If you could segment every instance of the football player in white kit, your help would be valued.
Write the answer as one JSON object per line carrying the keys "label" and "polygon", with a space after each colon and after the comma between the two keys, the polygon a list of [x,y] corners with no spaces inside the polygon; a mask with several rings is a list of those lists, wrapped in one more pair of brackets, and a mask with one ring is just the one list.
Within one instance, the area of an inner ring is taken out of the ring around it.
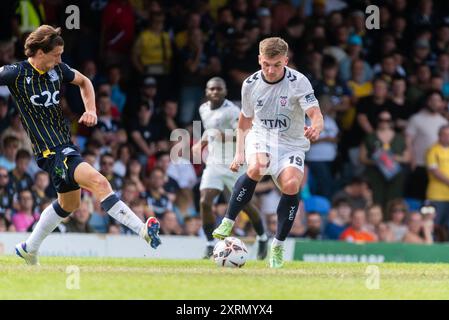
{"label": "football player in white kit", "polygon": [[[277,230],[270,251],[269,263],[271,268],[278,268],[283,267],[284,241],[291,229],[298,208],[300,187],[303,176],[305,152],[310,148],[310,141],[316,141],[323,128],[323,118],[312,87],[308,79],[301,73],[288,67],[288,44],[281,38],[276,37],[263,40],[259,45],[259,62],[261,69],[246,79],[242,86],[242,108],[239,118],[237,136],[237,149],[230,169],[236,173],[245,162],[249,165],[245,173],[236,182],[225,217],[220,225],[213,233],[214,238],[222,239],[230,235],[236,217],[243,207],[250,201],[256,185],[265,174],[270,174],[282,194],[277,210],[278,221]],[[311,126],[305,126],[305,114],[311,119]]]}
{"label": "football player in white kit", "polygon": [[[214,77],[207,82],[205,93],[207,101],[200,106],[199,111],[205,132],[201,140],[196,143],[192,148],[193,153],[198,155],[201,151],[203,147],[208,146],[208,157],[206,163],[206,167],[203,172],[200,187],[201,198],[200,199],[200,210],[203,222],[203,229],[206,235],[208,241],[206,251],[205,258],[211,258],[215,242],[212,233],[215,227],[215,217],[212,211],[213,200],[224,190],[225,197],[229,199],[232,189],[240,175],[244,173],[245,167],[235,173],[228,169],[233,160],[235,147],[234,137],[240,112],[240,108],[225,98],[227,93],[226,84],[222,78]],[[248,215],[253,226],[257,234],[258,246],[257,258],[262,260],[267,256],[267,244],[268,238],[265,232],[263,222],[258,211],[250,201],[242,208]]]}

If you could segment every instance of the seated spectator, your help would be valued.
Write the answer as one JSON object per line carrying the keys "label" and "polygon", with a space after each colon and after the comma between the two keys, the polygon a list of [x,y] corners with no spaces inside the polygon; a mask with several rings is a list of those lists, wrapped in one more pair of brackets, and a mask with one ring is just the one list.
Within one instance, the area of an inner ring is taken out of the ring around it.
{"label": "seated spectator", "polygon": [[162,108],[162,112],[158,116],[158,117],[162,124],[162,131],[161,135],[164,137],[169,138],[172,132],[180,127],[177,121],[178,107],[178,101],[171,99],[167,99],[163,104]]}
{"label": "seated spectator", "polygon": [[31,231],[31,228],[35,222],[39,219],[39,215],[33,211],[34,205],[33,197],[31,191],[27,190],[23,190],[19,192],[18,201],[19,207],[18,211],[13,214],[12,218],[12,222],[17,232],[24,232]]}
{"label": "seated spectator", "polygon": [[15,167],[16,154],[17,154],[19,147],[19,140],[14,136],[5,136],[5,137],[2,141],[2,152],[0,156],[0,166],[5,168],[8,171],[12,171]]}
{"label": "seated spectator", "polygon": [[303,212],[304,212],[303,208],[301,208],[302,203],[301,202],[291,228],[291,229],[288,235],[288,237],[293,237],[298,238],[302,236],[304,234],[306,226],[303,224],[304,216]]}
{"label": "seated spectator", "polygon": [[326,239],[334,240],[338,240],[341,234],[349,225],[351,218],[351,214],[352,208],[347,200],[343,198],[340,198],[335,200],[329,213],[327,222],[324,230],[324,234]]}
{"label": "seated spectator", "polygon": [[176,193],[181,189],[178,183],[175,179],[168,175],[168,170],[170,166],[171,162],[170,157],[170,152],[160,151],[156,153],[155,157],[156,163],[155,161],[155,166],[161,169],[164,173],[164,189],[166,193],[170,200],[170,201],[174,202],[176,198]]}
{"label": "seated spectator", "polygon": [[273,214],[267,214],[265,215],[266,221],[266,232],[268,236],[269,237],[273,237],[276,235],[277,231],[277,214],[275,213],[271,213]]}
{"label": "seated spectator", "polygon": [[22,149],[17,152],[16,157],[16,164],[14,169],[10,172],[9,177],[11,183],[16,193],[22,190],[30,190],[33,184],[33,179],[26,171],[31,160],[31,154],[27,151]]}
{"label": "seated spectator", "polygon": [[372,233],[366,229],[366,217],[365,210],[361,209],[354,209],[351,215],[351,225],[347,228],[343,232],[340,237],[340,240],[357,243],[373,242],[377,241],[376,236]]}
{"label": "seated spectator", "polygon": [[108,69],[108,81],[111,86],[111,98],[112,102],[116,105],[120,114],[123,112],[126,101],[126,94],[122,89],[120,85],[122,75],[121,74],[121,70],[119,66],[117,65],[111,65]]}
{"label": "seated spectator", "polygon": [[426,202],[420,209],[420,213],[422,214],[423,218],[423,223],[431,225],[429,227],[432,231],[432,237],[434,242],[445,242],[449,240],[448,231],[447,226],[444,226],[436,224],[437,208]]}
{"label": "seated spectator", "polygon": [[165,190],[163,189],[164,183],[164,174],[162,170],[158,168],[154,168],[150,174],[149,179],[147,185],[145,197],[147,201],[148,206],[151,207],[155,214],[156,218],[162,218],[166,212],[170,212],[176,216],[176,215],[173,211],[173,205],[167,196]]}
{"label": "seated spectator", "polygon": [[[142,222],[145,222],[148,217],[146,215],[146,205],[145,200],[140,198],[135,198],[129,205],[130,208]],[[121,233],[122,234],[126,234],[133,235],[135,234],[132,230],[127,227],[123,225],[120,225]]]}
{"label": "seated spectator", "polygon": [[133,155],[133,151],[131,145],[127,143],[123,143],[118,147],[117,152],[117,158],[114,163],[114,165],[112,169],[114,173],[123,178],[125,177],[128,164]]}
{"label": "seated spectator", "polygon": [[163,235],[181,235],[182,233],[182,229],[177,220],[176,214],[174,212],[170,211],[166,211],[159,219],[160,223],[160,234]]}
{"label": "seated spectator", "polygon": [[376,237],[377,235],[378,242],[393,242],[395,241],[393,233],[387,223],[381,222],[377,227],[375,231]]}
{"label": "seated spectator", "polygon": [[90,216],[93,211],[93,205],[92,200],[88,198],[83,198],[80,204],[80,207],[71,214],[69,218],[68,222],[64,223],[67,229],[67,232],[76,233],[92,233],[95,231],[91,227],[89,223]]}
{"label": "seated spectator", "polygon": [[197,217],[193,217],[189,216],[184,219],[184,229],[183,235],[190,236],[200,236],[200,235],[202,228],[202,223],[201,218]]}
{"label": "seated spectator", "polygon": [[193,194],[191,190],[187,189],[181,189],[177,192],[173,208],[173,212],[177,215],[178,221],[181,225],[184,225],[184,220],[188,217],[197,217],[199,214],[196,209],[193,200]]}
{"label": "seated spectator", "polygon": [[418,212],[412,212],[409,216],[407,226],[408,226],[408,230],[402,240],[403,242],[407,243],[432,244],[433,240],[432,233],[433,225],[431,220],[423,220],[422,214]]}
{"label": "seated spectator", "polygon": [[13,206],[14,200],[14,190],[9,182],[9,177],[8,172],[5,167],[0,167],[0,216],[5,217],[10,222]]}
{"label": "seated spectator", "polygon": [[138,192],[142,194],[143,193],[145,192],[145,187],[143,183],[144,173],[142,166],[138,159],[134,158],[132,158],[129,162],[127,166],[126,174],[124,180],[131,181],[136,185]]}
{"label": "seated spectator", "polygon": [[322,222],[321,215],[317,212],[309,212],[308,214],[307,212],[306,223],[306,230],[301,236],[301,238],[304,238],[312,240],[319,240],[323,239],[322,228]]}
{"label": "seated spectator", "polygon": [[99,233],[108,233],[109,226],[111,223],[111,219],[109,215],[105,212],[103,210],[99,209],[100,210],[93,210],[91,213],[90,218],[88,223],[90,227],[94,232]]}
{"label": "seated spectator", "polygon": [[32,187],[31,188],[33,195],[35,203],[35,207],[41,206],[40,205],[44,198],[45,199],[50,198],[48,199],[53,199],[57,198],[56,192],[53,192],[53,188],[50,184],[50,180],[49,175],[46,171],[39,171],[35,176],[34,183]]}
{"label": "seated spectator", "polygon": [[376,233],[376,231],[383,220],[384,214],[381,206],[377,204],[369,205],[366,209],[367,220],[367,224],[366,226],[369,231],[373,233]]}
{"label": "seated spectator", "polygon": [[118,175],[113,172],[114,158],[111,153],[104,153],[100,158],[100,168],[99,172],[104,176],[105,176],[111,185],[112,188],[115,192],[120,190],[122,188],[123,184],[123,179]]}
{"label": "seated spectator", "polygon": [[30,139],[23,126],[22,125],[19,114],[15,109],[12,115],[11,114],[11,119],[9,127],[2,133],[1,139],[3,142],[6,137],[11,136],[17,138],[18,144],[18,149],[24,149],[31,154],[33,153],[32,144]]}
{"label": "seated spectator", "polygon": [[1,215],[0,216],[0,233],[5,232],[14,232],[16,231],[13,225],[12,226],[8,220],[7,220],[5,216]]}
{"label": "seated spectator", "polygon": [[372,192],[370,186],[365,178],[358,176],[354,176],[351,180],[343,189],[334,194],[333,198],[333,202],[334,202],[340,199],[344,199],[348,202],[350,207],[355,208],[365,208],[372,203]]}
{"label": "seated spectator", "polygon": [[387,224],[392,232],[394,241],[402,241],[403,238],[407,231],[407,227],[405,223],[406,218],[408,213],[408,209],[407,205],[403,199],[394,199],[388,203],[387,208],[386,216],[389,221]]}

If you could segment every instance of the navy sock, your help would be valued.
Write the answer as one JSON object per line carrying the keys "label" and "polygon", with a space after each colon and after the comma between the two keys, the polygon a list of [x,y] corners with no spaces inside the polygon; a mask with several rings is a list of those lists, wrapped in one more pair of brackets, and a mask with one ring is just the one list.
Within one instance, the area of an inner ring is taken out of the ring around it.
{"label": "navy sock", "polygon": [[282,194],[277,210],[277,215],[278,219],[277,228],[276,239],[282,241],[287,237],[292,227],[298,208],[299,202],[299,198],[298,194],[292,195]]}
{"label": "navy sock", "polygon": [[204,224],[203,227],[204,232],[208,241],[212,241],[214,240],[214,236],[213,238],[212,234],[215,227],[215,225],[213,224]]}
{"label": "navy sock", "polygon": [[236,183],[232,194],[230,200],[226,213],[226,217],[234,221],[239,213],[243,208],[251,199],[253,195],[255,188],[258,182],[252,179],[251,179],[246,173],[239,178]]}

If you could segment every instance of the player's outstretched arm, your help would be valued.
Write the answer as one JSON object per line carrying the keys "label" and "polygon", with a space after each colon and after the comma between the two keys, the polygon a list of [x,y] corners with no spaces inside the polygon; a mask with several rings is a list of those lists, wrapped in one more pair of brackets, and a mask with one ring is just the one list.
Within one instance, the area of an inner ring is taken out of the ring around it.
{"label": "player's outstretched arm", "polygon": [[320,110],[318,106],[314,107],[312,107],[308,109],[307,109],[306,113],[309,118],[310,118],[311,122],[311,126],[305,126],[304,129],[304,136],[312,142],[316,141],[319,137],[320,133],[323,129],[324,123],[323,117]]}
{"label": "player's outstretched arm", "polygon": [[230,166],[230,169],[236,173],[243,164],[244,164],[245,160],[245,138],[252,126],[252,118],[245,117],[242,112],[240,114],[238,124],[237,132],[236,145],[236,153],[233,161]]}
{"label": "player's outstretched arm", "polygon": [[81,96],[86,110],[78,121],[83,124],[89,127],[95,126],[97,123],[97,118],[95,102],[95,94],[93,86],[90,80],[85,76],[78,71],[74,69],[75,75],[74,79],[71,83],[76,85],[80,87]]}

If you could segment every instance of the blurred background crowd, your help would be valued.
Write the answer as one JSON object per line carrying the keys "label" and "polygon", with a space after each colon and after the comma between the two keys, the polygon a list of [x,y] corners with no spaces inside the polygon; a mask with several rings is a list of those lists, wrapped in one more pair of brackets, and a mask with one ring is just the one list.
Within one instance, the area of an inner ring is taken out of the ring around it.
{"label": "blurred background crowd", "polygon": [[[205,82],[215,75],[226,79],[229,99],[239,104],[241,83],[257,69],[258,41],[269,36],[282,36],[289,44],[289,65],[306,75],[312,84],[324,115],[325,127],[319,139],[306,155],[306,178],[301,192],[302,204],[290,236],[312,239],[328,239],[358,242],[396,242],[427,243],[449,241],[449,2],[432,0],[343,1],[339,0],[163,0],[79,0],[80,29],[65,29],[69,1],[59,0],[37,1],[1,1],[0,24],[0,66],[24,59],[23,42],[29,33],[43,23],[62,27],[65,44],[63,61],[87,76],[95,87],[99,122],[93,129],[80,126],[77,121],[84,109],[78,88],[66,85],[61,103],[72,130],[73,140],[82,150],[84,158],[108,178],[114,189],[142,220],[153,214],[161,220],[161,234],[203,236],[199,208],[199,185],[203,165],[192,165],[189,159],[172,163],[169,152],[176,142],[169,141],[171,132],[179,127],[192,131],[192,121],[199,120],[198,108],[204,100]],[[8,89],[0,86],[0,231],[31,231],[41,212],[56,195],[47,174],[40,171],[33,159],[30,142],[21,125]],[[58,228],[57,232],[132,233],[110,220],[97,200],[84,191],[81,207]],[[275,234],[278,192],[270,176],[257,185],[256,197],[269,234]],[[367,30],[365,9],[370,3],[379,7],[379,29]],[[237,236],[255,236],[247,216],[239,215],[235,230]],[[219,198],[213,207],[219,222],[226,209],[226,199]]]}

